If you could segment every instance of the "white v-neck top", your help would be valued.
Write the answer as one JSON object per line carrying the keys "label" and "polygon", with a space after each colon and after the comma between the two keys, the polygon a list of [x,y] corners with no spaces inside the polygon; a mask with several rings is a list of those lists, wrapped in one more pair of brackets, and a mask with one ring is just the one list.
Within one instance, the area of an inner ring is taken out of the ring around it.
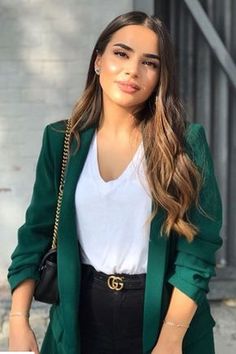
{"label": "white v-neck top", "polygon": [[150,227],[150,222],[145,223],[151,212],[151,207],[152,203],[144,172],[145,166],[143,143],[140,144],[132,160],[120,176],[114,180],[106,182],[101,177],[98,164],[97,153],[97,135],[95,131],[85,163],[76,188],[75,199],[76,210],[77,232],[81,248],[82,263],[91,264],[97,271],[101,271],[108,274],[123,273],[134,274],[146,273],[147,269],[147,262]]}

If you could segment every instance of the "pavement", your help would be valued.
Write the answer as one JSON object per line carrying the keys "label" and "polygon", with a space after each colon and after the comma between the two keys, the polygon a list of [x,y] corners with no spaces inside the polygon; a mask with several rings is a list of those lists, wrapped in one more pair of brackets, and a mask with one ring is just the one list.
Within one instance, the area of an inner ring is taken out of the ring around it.
{"label": "pavement", "polygon": [[[236,354],[236,298],[223,301],[211,301],[210,304],[212,314],[216,322],[216,325],[214,329],[214,333],[216,350],[216,354]],[[2,285],[0,288],[0,352],[7,351],[8,333],[8,315],[10,307],[10,293],[7,286]],[[42,341],[48,322],[49,306],[38,302],[33,302],[31,311],[30,320],[31,326],[33,329],[37,338],[39,346],[41,346]]]}

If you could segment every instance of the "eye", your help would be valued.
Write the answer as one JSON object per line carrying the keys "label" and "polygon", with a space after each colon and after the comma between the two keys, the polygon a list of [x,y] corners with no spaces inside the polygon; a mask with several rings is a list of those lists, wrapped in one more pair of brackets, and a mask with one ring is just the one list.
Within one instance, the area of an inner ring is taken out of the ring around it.
{"label": "eye", "polygon": [[146,64],[144,65],[151,66],[155,69],[159,67],[159,64],[155,63],[156,62],[148,61],[147,60],[142,63]]}
{"label": "eye", "polygon": [[128,57],[128,56],[125,52],[121,51],[114,51],[114,54],[121,57]]}

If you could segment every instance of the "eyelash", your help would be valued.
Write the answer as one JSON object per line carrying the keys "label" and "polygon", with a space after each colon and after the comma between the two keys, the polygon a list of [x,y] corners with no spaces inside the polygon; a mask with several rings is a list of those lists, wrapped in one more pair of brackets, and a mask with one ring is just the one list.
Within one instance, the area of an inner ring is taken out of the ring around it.
{"label": "eyelash", "polygon": [[[125,52],[121,51],[114,51],[114,54],[121,57],[126,57],[124,56],[128,57],[128,56]],[[151,67],[152,65],[154,69],[158,68],[158,64],[155,63],[150,61],[145,60],[144,63],[148,63],[148,65],[149,67],[151,63]]]}

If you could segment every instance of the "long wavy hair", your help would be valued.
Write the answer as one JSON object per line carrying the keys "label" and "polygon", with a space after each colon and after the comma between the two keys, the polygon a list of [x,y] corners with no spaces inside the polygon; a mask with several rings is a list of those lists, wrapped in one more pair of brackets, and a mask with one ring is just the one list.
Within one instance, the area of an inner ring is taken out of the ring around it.
{"label": "long wavy hair", "polygon": [[132,11],[117,17],[108,25],[100,35],[93,50],[89,66],[85,88],[83,94],[73,108],[71,119],[72,125],[72,134],[76,137],[79,148],[80,142],[80,131],[95,125],[99,126],[102,109],[102,89],[99,82],[99,78],[94,69],[94,64],[98,53],[102,55],[115,32],[125,26],[132,25],[142,25],[152,30],[156,35],[159,41],[160,59],[161,65],[159,83],[145,103],[134,115],[137,124],[141,129],[146,161],[146,175],[154,206],[150,217],[151,221],[158,211],[159,206],[166,210],[166,215],[161,232],[168,236],[173,231],[191,241],[198,232],[197,227],[191,223],[187,215],[188,211],[193,204],[198,207],[198,198],[202,180],[200,173],[186,152],[185,143],[186,120],[183,108],[178,96],[176,81],[176,74],[173,48],[169,34],[163,23],[157,17],[151,16],[139,11]]}

